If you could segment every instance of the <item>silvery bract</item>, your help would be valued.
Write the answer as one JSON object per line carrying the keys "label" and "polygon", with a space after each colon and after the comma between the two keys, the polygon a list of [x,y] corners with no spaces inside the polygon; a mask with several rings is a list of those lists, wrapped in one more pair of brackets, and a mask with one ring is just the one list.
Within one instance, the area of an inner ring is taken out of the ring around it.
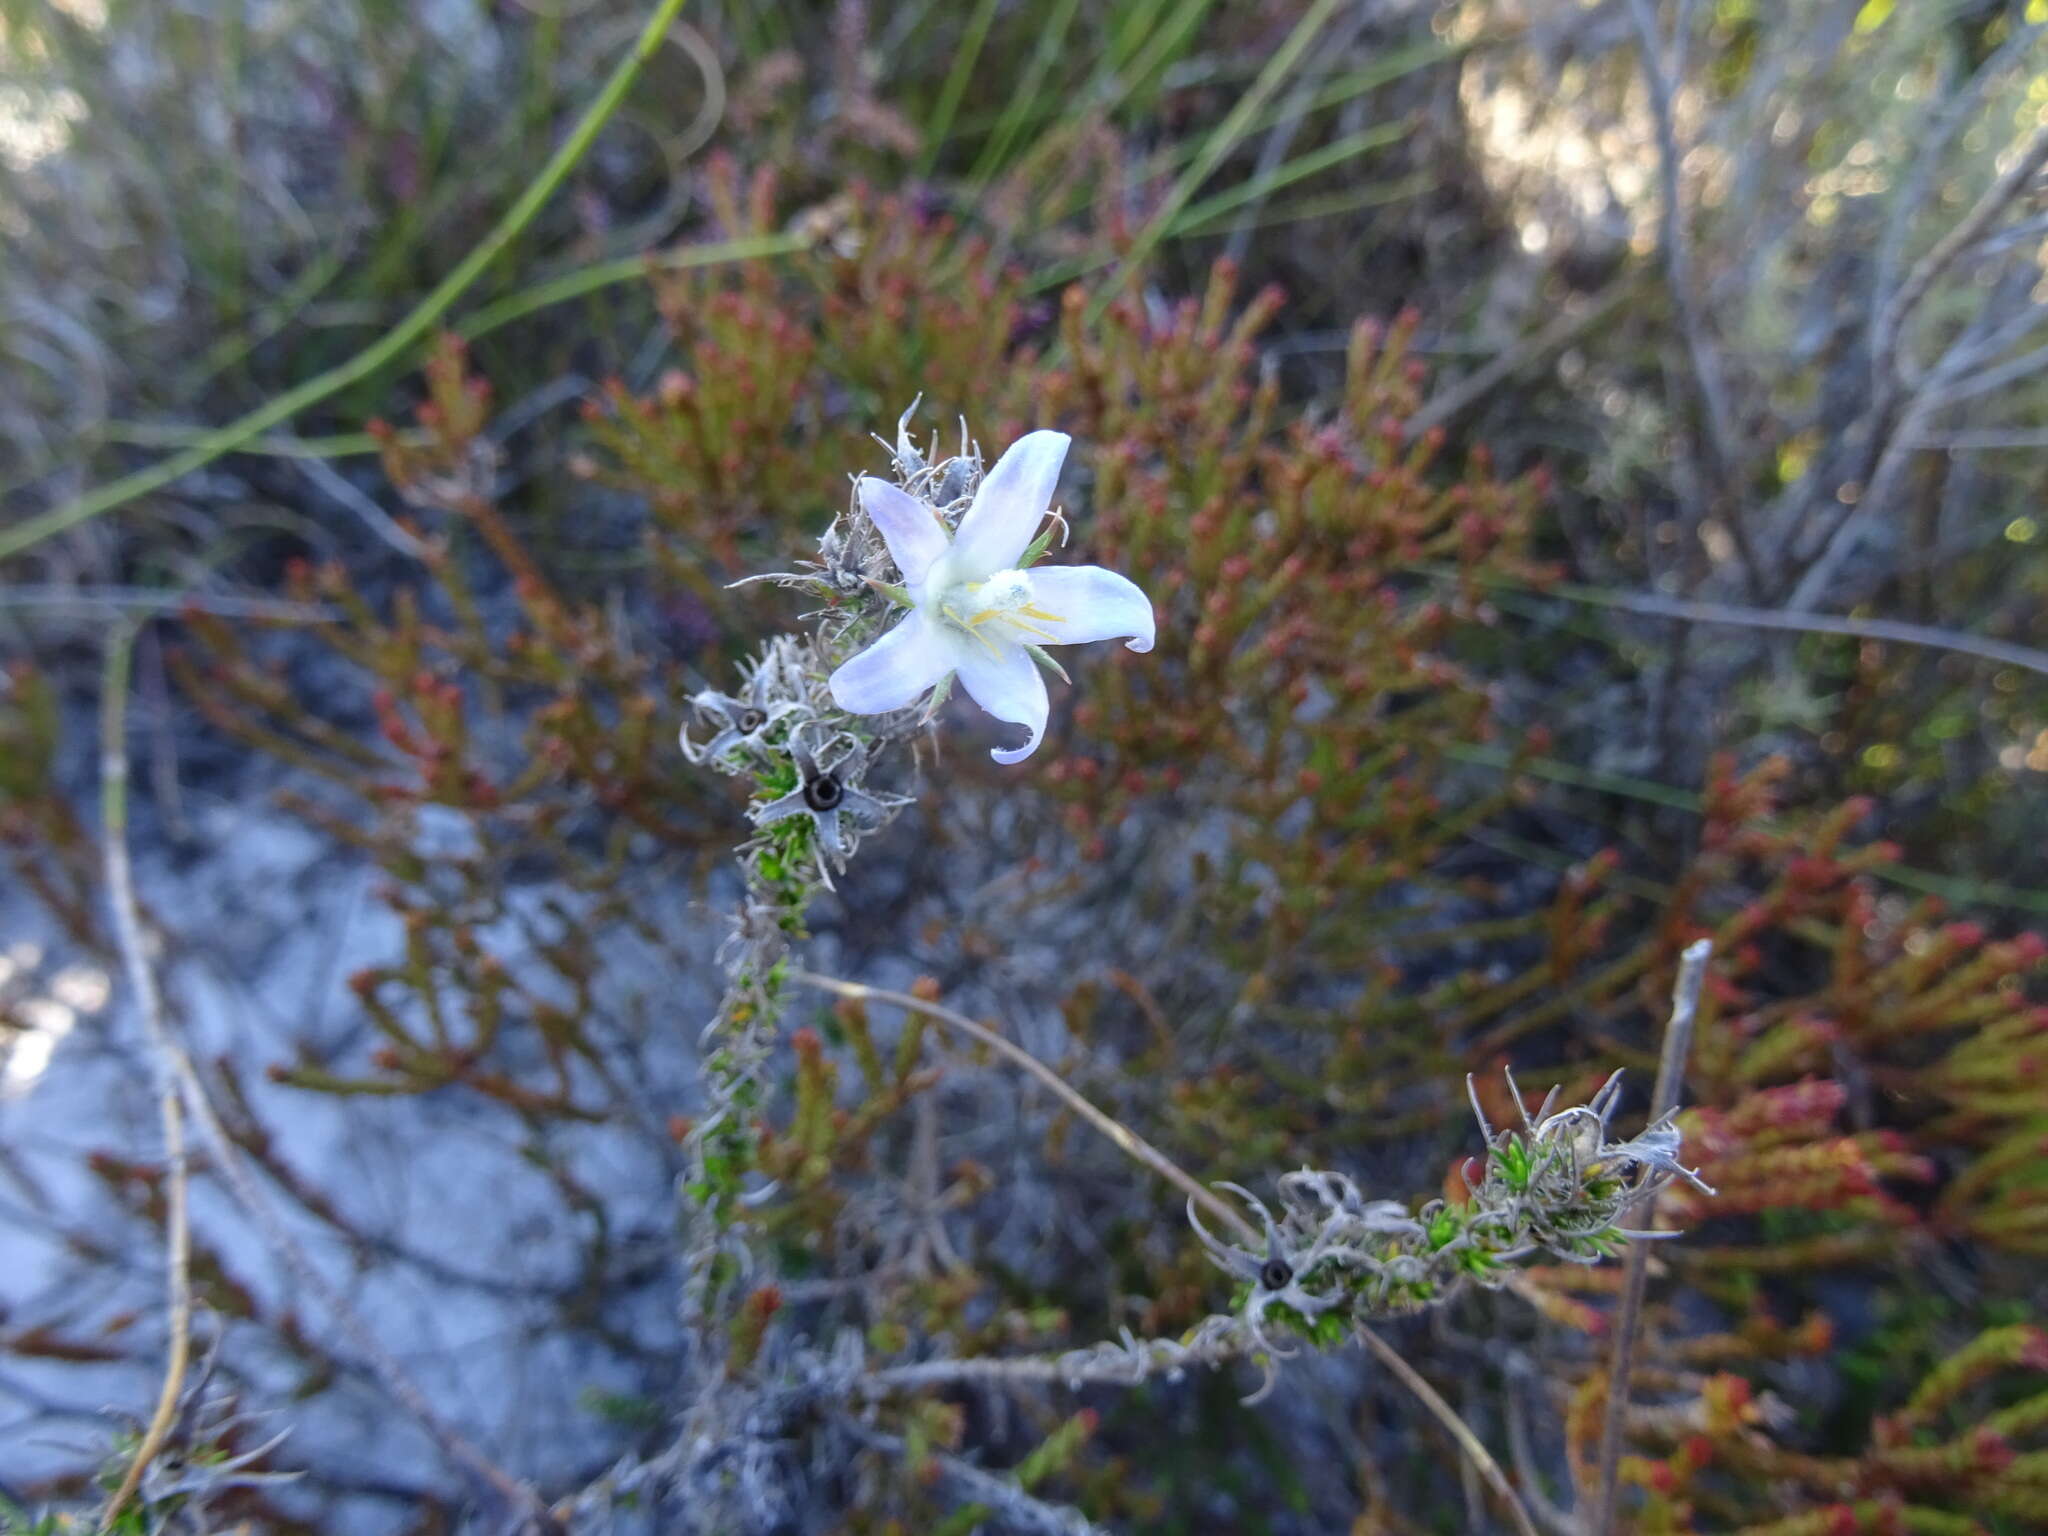
{"label": "silvery bract", "polygon": [[953,534],[926,504],[886,481],[864,476],[856,486],[861,507],[882,534],[912,603],[907,617],[831,674],[829,689],[840,707],[857,714],[883,714],[906,707],[955,674],[970,696],[996,719],[1024,726],[1030,734],[1022,747],[991,751],[997,762],[1014,763],[1030,755],[1040,741],[1049,710],[1048,692],[1034,651],[1046,646],[1125,637],[1134,652],[1152,649],[1155,621],[1149,599],[1127,578],[1094,565],[1019,569],[1047,512],[1070,441],[1064,433],[1037,430],[1016,441],[987,475]]}

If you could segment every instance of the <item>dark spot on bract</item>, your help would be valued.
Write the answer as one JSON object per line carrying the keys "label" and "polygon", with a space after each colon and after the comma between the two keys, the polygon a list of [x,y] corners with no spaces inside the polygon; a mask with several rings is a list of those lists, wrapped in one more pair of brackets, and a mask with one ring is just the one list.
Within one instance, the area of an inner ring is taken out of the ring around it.
{"label": "dark spot on bract", "polygon": [[1283,1289],[1294,1279],[1294,1271],[1285,1261],[1278,1258],[1270,1258],[1262,1265],[1259,1274],[1260,1283],[1267,1291],[1278,1291]]}

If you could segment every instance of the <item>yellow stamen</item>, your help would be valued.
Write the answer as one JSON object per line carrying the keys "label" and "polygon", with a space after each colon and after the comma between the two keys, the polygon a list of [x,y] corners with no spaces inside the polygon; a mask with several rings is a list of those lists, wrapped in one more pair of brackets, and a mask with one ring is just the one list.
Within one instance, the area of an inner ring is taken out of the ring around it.
{"label": "yellow stamen", "polygon": [[1000,654],[989,639],[977,626],[988,614],[979,615],[973,620],[965,620],[949,605],[942,605],[940,610],[943,617],[955,626],[980,642],[993,658]]}
{"label": "yellow stamen", "polygon": [[[1068,622],[1064,617],[1050,612],[1031,602],[1014,605],[1004,603],[980,608],[964,618],[950,603],[942,603],[940,613],[946,621],[980,641],[992,657],[999,654],[997,647],[984,631],[984,626],[1001,620],[1014,630],[1048,643],[1060,643],[1060,637],[1042,626],[1050,624],[1063,625]],[[973,583],[963,589],[970,594],[977,594],[991,583]]]}

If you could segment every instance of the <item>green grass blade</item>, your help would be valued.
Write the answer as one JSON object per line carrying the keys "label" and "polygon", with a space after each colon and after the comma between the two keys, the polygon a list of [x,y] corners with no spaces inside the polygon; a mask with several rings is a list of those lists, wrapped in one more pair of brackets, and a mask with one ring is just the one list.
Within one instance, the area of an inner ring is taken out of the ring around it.
{"label": "green grass blade", "polygon": [[1185,233],[1249,203],[1256,202],[1272,192],[1407,136],[1414,123],[1405,120],[1371,127],[1310,151],[1224,192],[1189,206],[1175,223],[1175,233]]}
{"label": "green grass blade", "polygon": [[1003,167],[1010,147],[1021,130],[1035,115],[1041,89],[1079,6],[1079,0],[1057,0],[1057,8],[1048,22],[1024,74],[968,178],[970,187],[980,188]]}
{"label": "green grass blade", "polygon": [[916,172],[921,177],[930,175],[944,146],[960,103],[986,41],[995,14],[996,0],[981,0],[944,84],[932,117],[925,129],[925,141]]}
{"label": "green grass blade", "polygon": [[1173,186],[1166,199],[1134,241],[1118,277],[1099,293],[1091,306],[1091,317],[1096,317],[1128,287],[1200,187],[1246,135],[1253,120],[1329,22],[1343,0],[1316,0],[1267,64],[1243,98],[1209,136],[1194,162]]}
{"label": "green grass blade", "polygon": [[421,338],[516,239],[583,157],[616,110],[683,5],[683,0],[660,0],[643,31],[570,134],[526,189],[470,254],[388,332],[350,359],[283,393],[185,451],[95,489],[0,534],[0,561],[172,482],[390,364]]}
{"label": "green grass blade", "polygon": [[1211,7],[1213,0],[1185,0],[1156,31],[1139,54],[1126,65],[1119,65],[1117,72],[1119,83],[1105,110],[1112,111],[1127,102],[1139,100],[1155,80],[1159,79],[1186,50]]}
{"label": "green grass blade", "polygon": [[1182,220],[1171,233],[1170,239],[1196,238],[1230,228],[1265,229],[1384,206],[1426,193],[1438,185],[1434,177],[1424,172],[1391,181],[1372,183],[1362,187],[1306,197],[1257,211],[1246,224],[1227,217]]}
{"label": "green grass blade", "polygon": [[651,270],[671,271],[792,254],[810,247],[811,236],[786,234],[753,237],[622,257],[580,268],[498,299],[470,314],[452,327],[457,334],[471,341],[537,311],[612,286],[642,278]]}

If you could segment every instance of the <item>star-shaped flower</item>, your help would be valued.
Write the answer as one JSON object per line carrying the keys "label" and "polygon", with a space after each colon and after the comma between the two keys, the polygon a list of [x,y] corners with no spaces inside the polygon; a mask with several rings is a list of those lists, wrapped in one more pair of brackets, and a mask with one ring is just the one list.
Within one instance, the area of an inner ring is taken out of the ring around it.
{"label": "star-shaped flower", "polygon": [[841,707],[856,714],[882,714],[904,708],[953,676],[991,716],[1025,727],[1029,735],[1022,747],[991,751],[998,763],[1017,763],[1037,748],[1050,705],[1040,665],[1053,666],[1041,647],[1126,637],[1132,651],[1150,651],[1155,636],[1151,601],[1129,579],[1096,565],[1021,569],[1049,506],[1070,441],[1065,433],[1037,430],[1017,440],[983,479],[956,532],[950,533],[931,507],[886,481],[864,476],[856,486],[860,505],[884,538],[911,602],[909,615],[831,674],[829,689]]}
{"label": "star-shaped flower", "polygon": [[691,696],[692,710],[712,725],[714,734],[701,747],[691,740],[687,727],[681,732],[680,745],[686,758],[718,765],[727,764],[731,753],[742,750],[755,757],[763,754],[770,729],[792,714],[806,713],[793,663],[780,643],[771,645],[756,662],[739,698],[709,689]]}
{"label": "star-shaped flower", "polygon": [[[893,810],[909,802],[905,797],[877,794],[860,787],[867,765],[865,747],[843,736],[819,751],[813,751],[799,726],[792,734],[787,747],[798,774],[797,787],[775,799],[755,806],[749,814],[756,827],[764,829],[794,816],[808,816],[813,823],[818,848],[842,869],[852,848],[846,831],[857,833],[881,824]],[[848,818],[852,828],[841,826]]]}

